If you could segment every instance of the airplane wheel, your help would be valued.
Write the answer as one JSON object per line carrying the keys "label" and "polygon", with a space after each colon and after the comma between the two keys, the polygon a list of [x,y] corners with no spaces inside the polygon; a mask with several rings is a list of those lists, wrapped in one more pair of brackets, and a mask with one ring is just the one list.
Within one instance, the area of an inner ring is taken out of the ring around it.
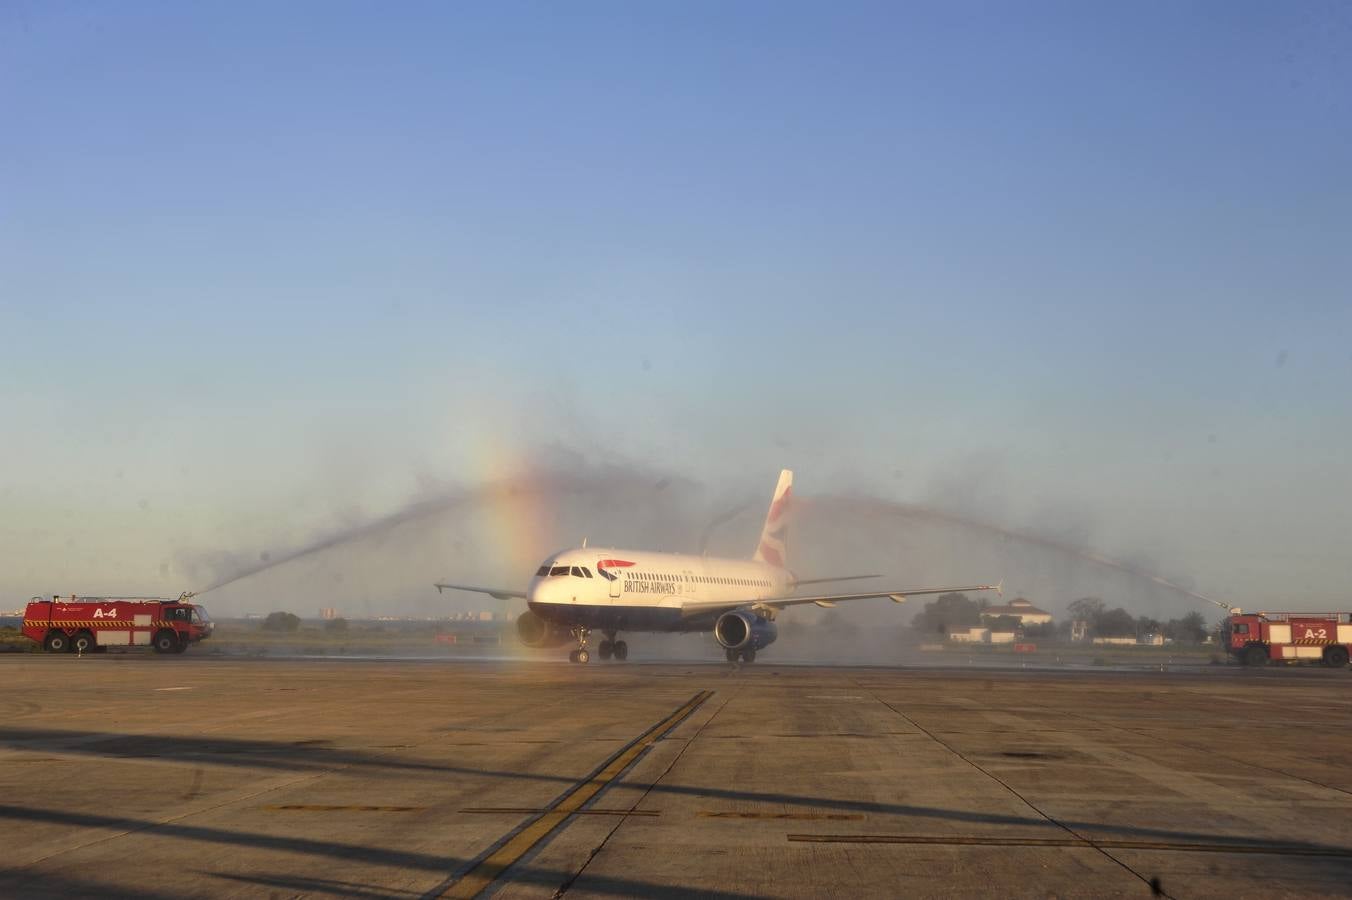
{"label": "airplane wheel", "polygon": [[579,651],[575,650],[570,652],[568,658],[570,663],[577,663],[578,661],[577,657]]}
{"label": "airplane wheel", "polygon": [[607,660],[611,658],[614,652],[614,646],[610,640],[602,640],[599,645],[598,650],[599,655],[602,660]]}
{"label": "airplane wheel", "polygon": [[613,643],[613,651],[615,659],[619,661],[623,661],[627,659],[627,654],[628,650],[626,641],[618,640]]}
{"label": "airplane wheel", "polygon": [[742,651],[741,652],[741,658],[743,662],[748,664],[753,663],[756,657],[756,651],[753,649],[747,649]]}
{"label": "airplane wheel", "polygon": [[583,664],[589,663],[590,655],[586,648],[576,651],[576,662]]}
{"label": "airplane wheel", "polygon": [[731,663],[737,662],[739,657],[739,651],[732,649],[726,649],[725,652],[726,660]]}

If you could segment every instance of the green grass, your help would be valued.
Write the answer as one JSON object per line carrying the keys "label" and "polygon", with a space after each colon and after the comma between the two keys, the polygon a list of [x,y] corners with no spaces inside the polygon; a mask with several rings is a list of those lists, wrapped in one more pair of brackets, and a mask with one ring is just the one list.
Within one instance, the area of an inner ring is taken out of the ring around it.
{"label": "green grass", "polygon": [[20,629],[11,627],[0,627],[0,652],[32,652],[41,650],[40,644],[25,637]]}
{"label": "green grass", "polygon": [[1032,653],[1018,653],[1009,643],[1003,645],[947,643],[941,645],[942,649],[931,651],[952,654],[992,656],[1006,658],[1012,662],[1020,659],[1030,662],[1111,665],[1209,664],[1213,657],[1222,664],[1225,660],[1222,649],[1214,645],[1096,645],[1088,643],[1029,641],[1037,646],[1037,651]]}
{"label": "green grass", "polygon": [[[350,623],[346,631],[329,630],[321,625],[305,624],[295,631],[267,631],[257,621],[217,621],[213,636],[194,650],[222,653],[249,653],[286,652],[355,654],[376,653],[457,653],[468,647],[495,647],[513,641],[505,623],[388,623]],[[455,634],[458,639],[454,645],[436,641],[436,634]]]}
{"label": "green grass", "polygon": [[[189,652],[243,654],[277,652],[373,654],[378,653],[444,653],[451,655],[470,647],[496,647],[500,635],[503,647],[514,642],[514,636],[506,623],[392,623],[385,625],[374,623],[351,623],[345,632],[330,630],[318,625],[303,625],[295,632],[273,632],[263,630],[257,621],[217,621],[213,636],[193,647]],[[41,644],[24,636],[19,628],[0,627],[0,652],[42,652]],[[442,633],[456,634],[459,640],[455,645],[438,642],[434,636]]]}

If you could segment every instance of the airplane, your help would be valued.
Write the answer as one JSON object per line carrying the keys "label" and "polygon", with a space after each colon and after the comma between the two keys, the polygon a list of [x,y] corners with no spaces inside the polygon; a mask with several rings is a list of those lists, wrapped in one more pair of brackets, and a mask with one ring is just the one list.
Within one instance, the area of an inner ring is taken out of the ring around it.
{"label": "airplane", "polygon": [[500,599],[525,599],[529,609],[517,619],[518,635],[524,645],[534,648],[558,647],[574,641],[578,645],[569,655],[570,662],[587,663],[592,658],[587,646],[593,629],[605,635],[598,648],[601,659],[627,660],[628,644],[617,637],[620,632],[711,632],[730,662],[750,663],[777,638],[776,615],[785,608],[806,603],[828,608],[845,601],[886,597],[899,604],[909,596],[958,592],[1002,591],[1002,584],[801,595],[794,593],[804,585],[881,577],[876,575],[853,575],[799,580],[787,567],[787,528],[794,473],[786,469],[781,472],[754,556],[750,560],[632,550],[577,548],[556,552],[540,565],[524,591],[447,583],[434,584],[438,591],[453,590],[481,593]]}

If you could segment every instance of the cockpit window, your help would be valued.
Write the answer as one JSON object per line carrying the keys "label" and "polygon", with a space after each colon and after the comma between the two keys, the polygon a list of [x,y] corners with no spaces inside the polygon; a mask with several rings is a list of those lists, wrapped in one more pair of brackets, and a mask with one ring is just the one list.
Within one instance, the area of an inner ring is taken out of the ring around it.
{"label": "cockpit window", "polygon": [[585,566],[581,568],[582,575],[587,578],[592,578],[593,576],[589,568]]}
{"label": "cockpit window", "polygon": [[576,566],[572,566],[570,572],[573,577],[583,577],[581,567]]}
{"label": "cockpit window", "polygon": [[550,571],[550,567],[547,565],[543,565],[536,571],[536,577],[544,577],[549,575]]}
{"label": "cockpit window", "polygon": [[567,576],[569,573],[569,566],[556,566],[551,568],[549,574],[552,576]]}

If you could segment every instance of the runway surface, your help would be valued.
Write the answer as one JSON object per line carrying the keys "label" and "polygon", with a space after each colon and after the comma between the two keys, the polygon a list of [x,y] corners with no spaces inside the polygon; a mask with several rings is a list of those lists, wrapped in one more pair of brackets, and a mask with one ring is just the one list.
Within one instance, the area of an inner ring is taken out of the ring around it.
{"label": "runway surface", "polygon": [[517,897],[710,896],[714,897],[1089,896],[1256,897],[1352,894],[1352,673],[1321,670],[1164,673],[836,669],[777,666],[755,666],[294,660],[20,655],[0,659],[0,888],[4,896]]}

